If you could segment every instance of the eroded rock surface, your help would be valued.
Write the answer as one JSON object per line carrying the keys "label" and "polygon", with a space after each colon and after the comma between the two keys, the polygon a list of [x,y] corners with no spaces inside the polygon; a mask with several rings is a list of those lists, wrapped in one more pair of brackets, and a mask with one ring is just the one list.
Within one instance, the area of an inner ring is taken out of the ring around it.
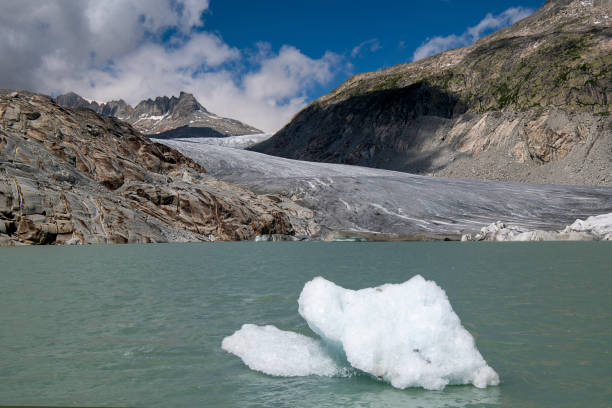
{"label": "eroded rock surface", "polygon": [[181,241],[242,240],[268,234],[289,236],[310,234],[316,227],[312,222],[312,212],[290,201],[274,196],[260,196],[241,188],[220,181],[206,174],[204,168],[175,150],[149,140],[127,124],[110,117],[101,117],[87,109],[74,111],[58,106],[48,96],[4,90],[0,92],[0,244],[36,244],[158,242]]}

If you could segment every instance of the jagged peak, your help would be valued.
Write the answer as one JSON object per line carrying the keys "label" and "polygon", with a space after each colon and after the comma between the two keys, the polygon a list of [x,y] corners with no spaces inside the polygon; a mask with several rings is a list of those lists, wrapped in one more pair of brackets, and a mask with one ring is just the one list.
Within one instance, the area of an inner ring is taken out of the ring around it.
{"label": "jagged peak", "polygon": [[208,112],[197,100],[193,94],[181,91],[179,95],[178,101],[176,107],[178,109],[189,111],[199,111]]}
{"label": "jagged peak", "polygon": [[87,100],[78,94],[72,91],[69,91],[69,92],[55,96],[54,98],[55,100],[60,99],[74,99],[86,101]]}
{"label": "jagged peak", "polygon": [[187,114],[191,112],[199,111],[208,112],[197,100],[193,94],[181,91],[178,97],[174,96],[157,96],[154,100],[150,98],[140,102],[134,109],[138,112],[152,111],[153,114],[162,115],[169,113]]}
{"label": "jagged peak", "polygon": [[77,97],[84,99],[79,95],[76,93],[72,91],[70,91],[64,94],[58,95],[58,97],[64,96]]}
{"label": "jagged peak", "polygon": [[117,99],[119,100],[113,100],[109,102],[106,102],[106,104],[119,104],[128,106],[130,105],[126,103],[125,100],[121,99]]}
{"label": "jagged peak", "polygon": [[74,92],[70,91],[70,92],[56,96],[57,97],[53,98],[55,102],[61,105],[69,106],[74,107],[86,107],[95,110],[99,107],[104,105],[94,100],[90,100],[85,98]]}
{"label": "jagged peak", "polygon": [[[178,96],[174,95],[143,99],[134,108],[121,99],[103,103],[93,101],[89,101],[73,92],[69,92],[54,99],[57,103],[70,108],[85,107],[93,110],[100,115],[113,116],[132,124],[139,130],[145,133],[155,133],[183,126],[207,127],[211,126],[216,129],[221,129],[224,135],[233,135],[240,134],[261,133],[261,131],[230,118],[222,118],[208,111],[205,107],[201,105],[193,94],[183,90],[179,92]],[[209,122],[211,120],[216,123]]]}

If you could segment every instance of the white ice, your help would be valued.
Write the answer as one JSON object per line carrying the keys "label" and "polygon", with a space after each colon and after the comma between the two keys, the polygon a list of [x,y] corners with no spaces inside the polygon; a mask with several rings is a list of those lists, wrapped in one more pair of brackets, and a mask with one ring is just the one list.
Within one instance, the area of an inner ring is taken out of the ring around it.
{"label": "white ice", "polygon": [[560,231],[547,231],[522,228],[514,225],[507,225],[500,220],[482,228],[480,232],[474,235],[466,234],[462,236],[462,241],[547,241],[568,240],[572,241],[587,240],[612,240],[612,213],[595,216],[591,216],[584,220],[578,219],[567,227]]}
{"label": "white ice", "polygon": [[449,384],[472,384],[480,388],[499,384],[499,376],[487,364],[476,348],[473,337],[461,324],[460,320],[453,310],[444,291],[434,283],[418,275],[401,284],[387,284],[374,288],[368,288],[356,291],[345,289],[319,276],[306,284],[298,300],[300,313],[312,330],[331,343],[342,348],[351,366],[385,380],[397,388],[418,387],[429,389],[442,389]]}
{"label": "white ice", "polygon": [[237,149],[245,149],[260,142],[264,141],[270,138],[273,134],[269,133],[265,133],[263,134],[254,134],[233,136],[221,137],[184,138],[178,138],[167,140],[155,140],[162,143],[167,144],[194,146],[199,144],[210,145],[225,147]]}
{"label": "white ice", "polygon": [[274,376],[305,376],[309,375],[332,376],[340,374],[342,370],[327,353],[320,341],[294,332],[282,331],[272,325],[262,326],[244,324],[241,329],[223,340],[222,345],[223,349],[240,357],[249,368]]}
{"label": "white ice", "polygon": [[575,222],[568,226],[562,231],[563,233],[578,232],[588,233],[601,240],[612,240],[612,213],[589,217],[585,220],[577,219]]}
{"label": "white ice", "polygon": [[419,387],[438,390],[450,384],[472,384],[480,388],[499,384],[499,376],[486,362],[477,349],[473,337],[461,324],[444,291],[434,283],[418,275],[401,284],[390,284],[355,291],[342,288],[320,276],[305,284],[298,301],[300,314],[329,347],[322,347],[316,340],[290,332],[283,332],[271,326],[262,327],[247,325],[223,341],[223,348],[239,356],[249,367],[273,375],[335,375],[341,370],[330,356],[329,348],[344,356],[352,367],[388,382],[396,388]]}

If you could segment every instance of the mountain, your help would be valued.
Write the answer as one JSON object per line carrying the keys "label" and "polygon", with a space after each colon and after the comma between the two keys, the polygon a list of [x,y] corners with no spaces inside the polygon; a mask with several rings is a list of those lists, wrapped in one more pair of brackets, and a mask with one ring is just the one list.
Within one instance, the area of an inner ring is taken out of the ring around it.
{"label": "mountain", "polygon": [[69,92],[69,93],[57,96],[55,99],[56,103],[63,106],[71,108],[85,108],[90,109],[101,115],[115,117],[121,120],[127,120],[133,112],[133,108],[124,101],[122,99],[105,103],[99,103],[95,101],[89,101],[85,99],[73,92]]}
{"label": "mountain", "polygon": [[259,134],[263,132],[253,127],[233,119],[218,116],[206,110],[195,98],[192,94],[181,92],[178,98],[174,97],[158,97],[154,100],[148,99],[140,102],[134,109],[128,120],[135,128],[146,134],[153,135],[157,138],[188,137],[220,137],[251,134]]}
{"label": "mountain", "polygon": [[131,107],[122,100],[100,103],[93,101],[89,101],[74,93],[70,92],[54,98],[57,104],[70,108],[88,108],[101,115],[116,117],[129,123],[137,130],[148,135],[154,135],[158,138],[195,137],[220,137],[264,133],[259,130],[234,119],[220,117],[206,110],[196,99],[192,94],[181,92],[178,98],[165,96],[141,101],[135,107]]}
{"label": "mountain", "polygon": [[597,185],[612,185],[612,121],[609,103],[612,97],[612,2],[608,0],[549,0],[535,13],[511,26],[481,39],[471,46],[448,51],[426,59],[352,77],[330,93],[316,100],[295,116],[293,120],[271,138],[251,148],[256,151],[294,159],[352,164],[430,175],[550,183]]}
{"label": "mountain", "polygon": [[88,108],[67,109],[56,104],[48,96],[0,89],[0,245],[38,244],[204,241],[253,239],[258,235],[278,234],[285,236],[309,233],[307,229],[311,212],[290,201],[275,197],[262,196],[212,178],[200,165],[173,149],[151,141],[128,124],[115,118],[100,116]]}

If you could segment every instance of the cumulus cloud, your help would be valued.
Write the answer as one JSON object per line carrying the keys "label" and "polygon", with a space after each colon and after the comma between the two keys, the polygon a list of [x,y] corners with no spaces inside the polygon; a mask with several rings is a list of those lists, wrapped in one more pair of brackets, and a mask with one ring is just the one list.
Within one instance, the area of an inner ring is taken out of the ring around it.
{"label": "cumulus cloud", "polygon": [[434,55],[446,50],[470,45],[480,38],[485,32],[502,28],[512,24],[532,14],[534,10],[520,7],[517,7],[508,9],[497,15],[487,14],[476,26],[470,27],[461,35],[438,36],[428,40],[415,50],[413,57],[413,61],[415,61]]}
{"label": "cumulus cloud", "polygon": [[209,6],[209,0],[106,0],[102,2],[95,0],[19,0],[0,0],[3,12],[0,16],[0,87],[27,89],[52,94],[74,91],[85,97],[101,101],[122,98],[132,105],[145,98],[163,95],[176,95],[182,90],[193,93],[207,109],[218,114],[236,118],[268,132],[279,128],[306,104],[310,87],[328,83],[346,62],[336,54],[329,52],[319,58],[311,58],[290,45],[274,52],[268,44],[260,43],[256,51],[240,50],[228,44],[218,35],[205,31],[202,16]]}
{"label": "cumulus cloud", "polygon": [[382,47],[378,39],[374,38],[376,39],[372,39],[364,41],[352,49],[351,53],[351,57],[354,58],[361,54],[362,52],[366,50],[370,52],[375,52],[382,48]]}

